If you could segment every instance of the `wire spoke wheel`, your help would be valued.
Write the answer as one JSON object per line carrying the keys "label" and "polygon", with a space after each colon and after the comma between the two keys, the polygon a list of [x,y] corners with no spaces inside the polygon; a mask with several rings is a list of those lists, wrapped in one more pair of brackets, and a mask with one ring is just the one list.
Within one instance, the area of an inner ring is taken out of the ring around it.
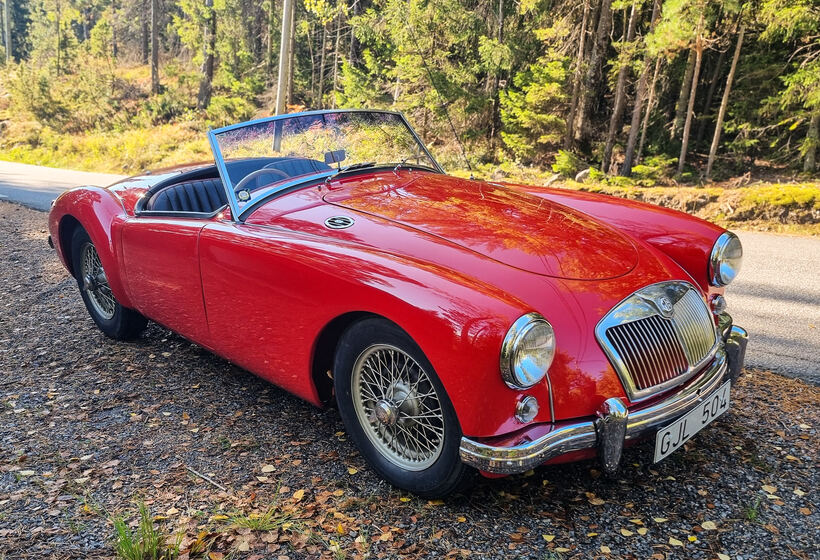
{"label": "wire spoke wheel", "polygon": [[381,455],[397,466],[410,471],[421,471],[433,465],[441,454],[444,444],[444,416],[438,396],[429,376],[413,358],[393,345],[378,344],[366,348],[356,360],[351,377],[351,390],[356,416],[367,437]]}
{"label": "wire spoke wheel", "polygon": [[80,271],[82,285],[95,312],[102,318],[106,320],[112,319],[116,311],[116,301],[111,290],[96,249],[92,243],[88,242],[83,245],[81,252]]}

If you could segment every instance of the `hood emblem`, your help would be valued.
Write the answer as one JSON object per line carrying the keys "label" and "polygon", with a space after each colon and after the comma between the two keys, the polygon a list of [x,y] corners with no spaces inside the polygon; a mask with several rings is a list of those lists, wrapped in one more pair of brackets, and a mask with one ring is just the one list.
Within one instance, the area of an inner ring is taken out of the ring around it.
{"label": "hood emblem", "polygon": [[665,296],[661,296],[655,302],[657,307],[663,316],[669,318],[674,314],[674,306],[670,299]]}
{"label": "hood emblem", "polygon": [[353,218],[346,216],[332,216],[324,221],[325,226],[331,229],[345,229],[351,227],[354,223]]}

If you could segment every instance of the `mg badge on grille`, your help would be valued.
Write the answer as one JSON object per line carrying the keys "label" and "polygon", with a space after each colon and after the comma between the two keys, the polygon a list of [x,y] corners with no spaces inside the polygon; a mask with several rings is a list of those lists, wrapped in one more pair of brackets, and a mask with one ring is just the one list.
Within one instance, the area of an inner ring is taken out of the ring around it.
{"label": "mg badge on grille", "polygon": [[664,296],[660,296],[656,301],[657,306],[659,310],[663,316],[668,318],[672,316],[674,312],[674,308],[673,304],[670,299]]}

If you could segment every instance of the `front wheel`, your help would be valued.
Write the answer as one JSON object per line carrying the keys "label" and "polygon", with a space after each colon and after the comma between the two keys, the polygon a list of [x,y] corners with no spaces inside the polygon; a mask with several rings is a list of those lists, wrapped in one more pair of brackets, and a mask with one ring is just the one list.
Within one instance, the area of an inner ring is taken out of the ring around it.
{"label": "front wheel", "polygon": [[147,327],[147,319],[136,311],[123,307],[116,299],[110,288],[106,274],[103,268],[96,248],[85,230],[78,227],[74,232],[71,245],[72,253],[72,265],[82,298],[91,317],[103,333],[109,337],[118,340],[129,340],[137,337]]}
{"label": "front wheel", "polygon": [[370,465],[385,479],[393,485],[426,497],[441,497],[466,486],[475,472],[462,463],[459,456],[461,431],[454,409],[432,366],[412,339],[394,324],[382,319],[368,319],[356,323],[345,332],[338,346],[334,367],[334,382],[340,414],[350,435]]}

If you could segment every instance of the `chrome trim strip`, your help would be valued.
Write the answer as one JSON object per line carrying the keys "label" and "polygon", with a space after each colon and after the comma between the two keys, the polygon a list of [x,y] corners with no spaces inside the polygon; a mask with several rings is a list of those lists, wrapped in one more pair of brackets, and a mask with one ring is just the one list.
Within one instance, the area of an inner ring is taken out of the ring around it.
{"label": "chrome trim strip", "polygon": [[[526,471],[554,458],[569,452],[594,448],[599,444],[595,420],[587,420],[562,426],[536,440],[514,446],[491,446],[463,436],[459,453],[463,462],[483,471],[502,474],[512,474]],[[720,348],[713,361],[705,371],[687,387],[657,404],[628,414],[624,440],[636,439],[651,430],[667,424],[687,413],[718,389],[728,372],[727,354]]]}
{"label": "chrome trim strip", "polygon": [[724,282],[720,274],[720,264],[723,259],[723,255],[731,241],[738,237],[730,231],[724,231],[715,242],[710,253],[708,272],[710,284],[717,287],[723,287],[728,285],[734,279],[730,279],[728,282]]}

